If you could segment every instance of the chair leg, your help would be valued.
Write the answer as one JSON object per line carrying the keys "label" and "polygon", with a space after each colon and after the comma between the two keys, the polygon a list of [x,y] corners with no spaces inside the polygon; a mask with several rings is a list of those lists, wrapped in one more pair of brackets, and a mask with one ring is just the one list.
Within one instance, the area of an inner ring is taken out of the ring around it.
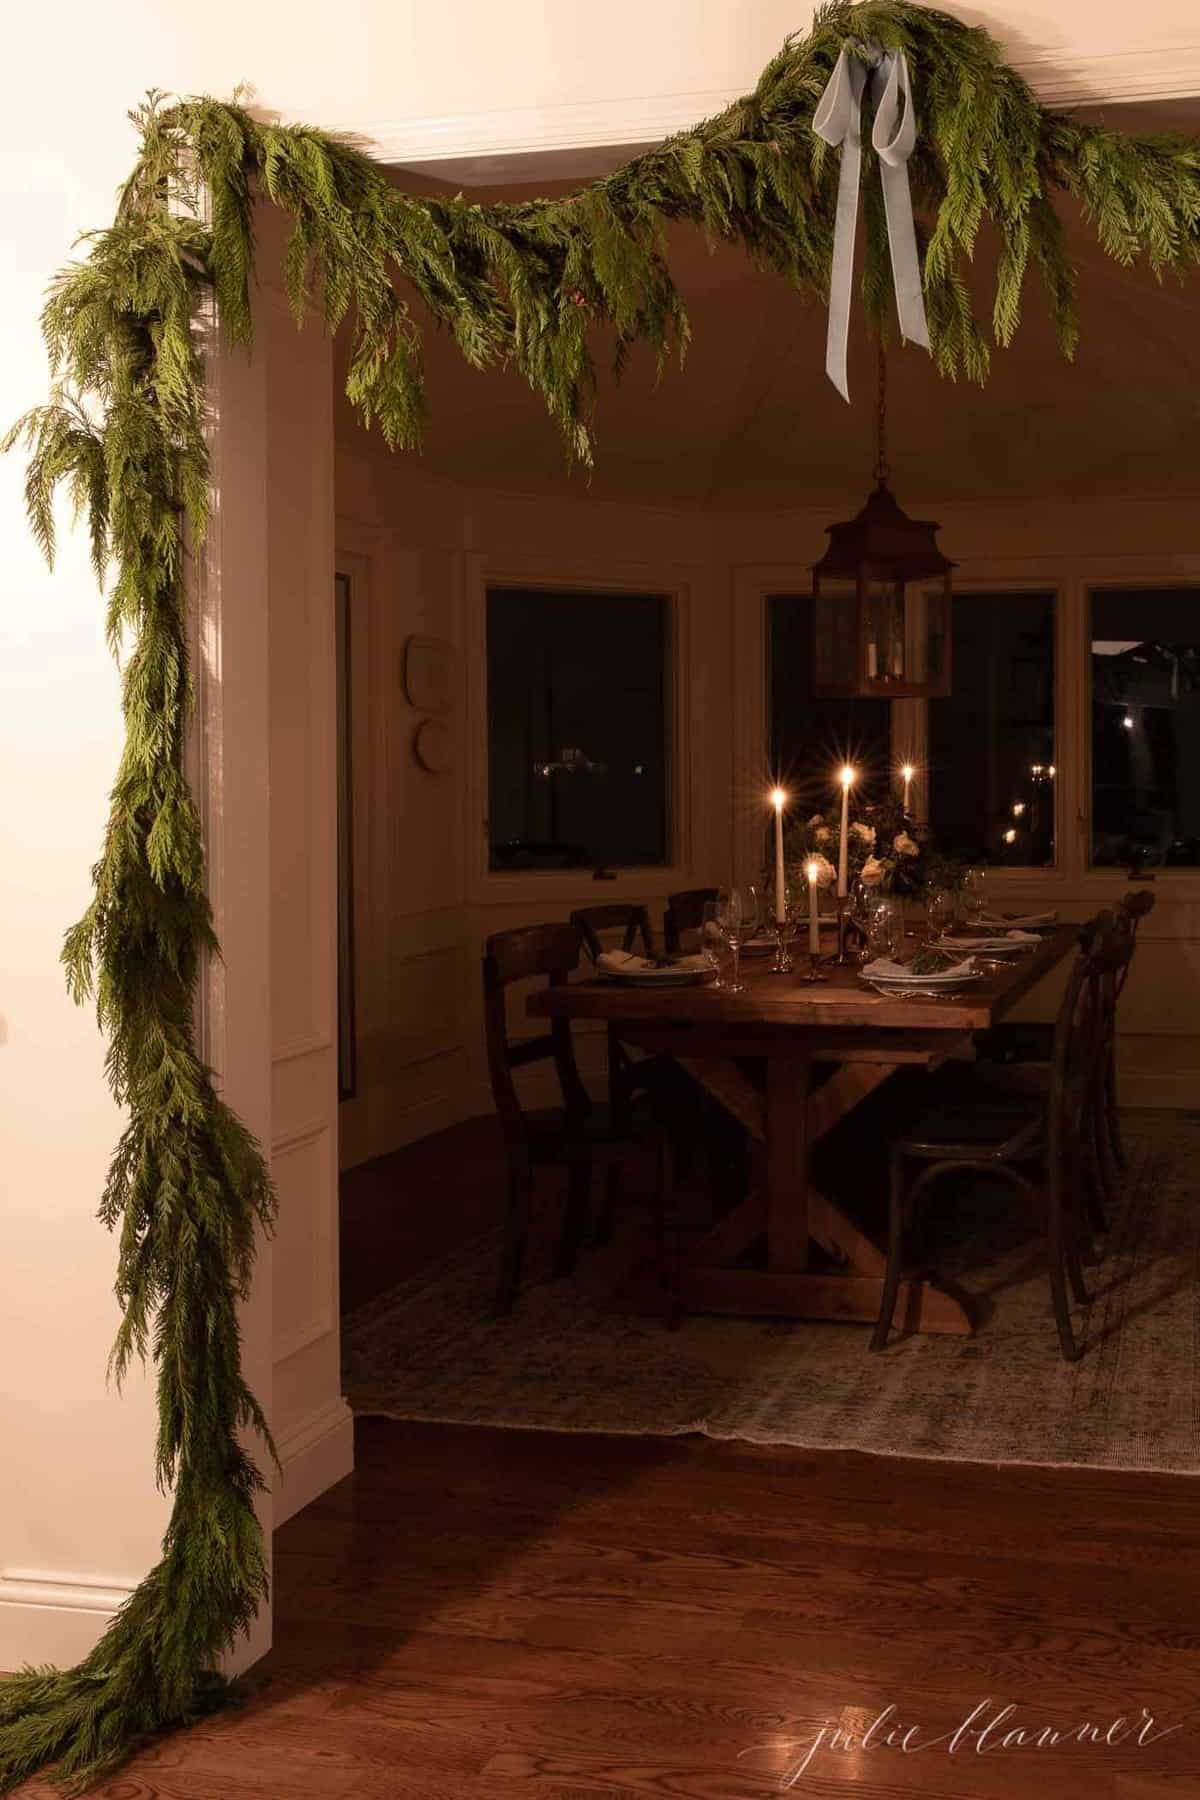
{"label": "chair leg", "polygon": [[609,1164],[605,1172],[604,1193],[591,1241],[594,1247],[604,1247],[611,1243],[614,1234],[620,1173],[615,1165]]}
{"label": "chair leg", "polygon": [[1087,1202],[1088,1225],[1093,1232],[1102,1235],[1108,1233],[1109,1223],[1104,1201],[1112,1208],[1118,1204],[1120,1197],[1118,1170],[1110,1137],[1106,1103],[1102,1096],[1098,1096],[1091,1107],[1089,1121],[1095,1179],[1095,1186],[1088,1191]]}
{"label": "chair leg", "polygon": [[502,1243],[500,1270],[494,1302],[494,1310],[498,1315],[511,1312],[519,1285],[532,1199],[532,1178],[530,1169],[510,1169],[507,1206]]}
{"label": "chair leg", "polygon": [[1104,1109],[1108,1140],[1116,1166],[1123,1172],[1128,1168],[1128,1162],[1121,1133],[1117,1097],[1115,1052],[1110,1052],[1106,1064],[1104,1078]]}
{"label": "chair leg", "polygon": [[869,1347],[872,1352],[881,1352],[886,1346],[893,1320],[900,1282],[903,1240],[904,1186],[904,1168],[902,1155],[894,1147],[890,1153],[889,1176],[889,1218],[887,1258],[879,1313]]}
{"label": "chair leg", "polygon": [[[1063,1358],[1069,1361],[1078,1360],[1083,1351],[1074,1338],[1067,1289],[1068,1248],[1064,1240],[1063,1175],[1062,1168],[1052,1167],[1049,1176],[1047,1243],[1052,1302]],[[1072,1283],[1076,1279],[1072,1270]]]}
{"label": "chair leg", "polygon": [[679,1330],[681,1323],[679,1182],[676,1161],[676,1150],[668,1133],[663,1131],[659,1139],[657,1217],[659,1268],[664,1322],[669,1330]]}
{"label": "chair leg", "polygon": [[568,1187],[562,1236],[552,1270],[553,1278],[564,1278],[574,1273],[579,1249],[585,1235],[592,1174],[590,1163],[568,1165]]}

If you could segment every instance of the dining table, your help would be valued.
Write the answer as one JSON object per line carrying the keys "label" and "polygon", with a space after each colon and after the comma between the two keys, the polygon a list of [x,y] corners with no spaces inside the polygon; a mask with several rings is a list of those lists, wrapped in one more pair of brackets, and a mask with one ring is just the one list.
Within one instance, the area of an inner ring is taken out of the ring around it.
{"label": "dining table", "polygon": [[[936,994],[881,993],[863,981],[857,964],[822,961],[820,983],[805,980],[805,961],[790,973],[775,973],[764,958],[743,957],[740,993],[712,982],[665,988],[593,977],[548,987],[528,998],[531,1017],[604,1022],[624,1043],[650,1054],[669,1054],[762,1145],[762,1177],[687,1250],[680,1280],[684,1311],[873,1322],[878,1312],[885,1266],[884,1251],[865,1228],[812,1180],[812,1147],[903,1067],[934,1070],[949,1061],[973,1059],[975,1035],[991,1028],[1075,949],[1079,927],[1055,924],[1022,954],[985,969],[968,987]],[[902,1285],[895,1320],[906,1331],[969,1334],[974,1324],[969,1297],[929,1277],[913,1277]]]}

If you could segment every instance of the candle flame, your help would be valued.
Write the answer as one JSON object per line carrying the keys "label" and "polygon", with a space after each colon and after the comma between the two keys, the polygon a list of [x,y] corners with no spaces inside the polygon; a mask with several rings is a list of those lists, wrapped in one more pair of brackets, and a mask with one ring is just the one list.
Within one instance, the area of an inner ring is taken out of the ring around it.
{"label": "candle flame", "polygon": [[848,764],[843,766],[839,778],[842,787],[848,790],[853,784],[856,778],[855,770]]}
{"label": "candle flame", "polygon": [[815,859],[809,861],[805,866],[805,871],[806,877],[810,885],[817,885],[820,875],[820,865]]}
{"label": "candle flame", "polygon": [[782,811],[787,801],[787,794],[781,787],[775,787],[770,796],[772,804],[776,811]]}
{"label": "candle flame", "polygon": [[900,773],[903,780],[907,783],[912,781],[916,773],[914,765],[907,763],[902,766]]}

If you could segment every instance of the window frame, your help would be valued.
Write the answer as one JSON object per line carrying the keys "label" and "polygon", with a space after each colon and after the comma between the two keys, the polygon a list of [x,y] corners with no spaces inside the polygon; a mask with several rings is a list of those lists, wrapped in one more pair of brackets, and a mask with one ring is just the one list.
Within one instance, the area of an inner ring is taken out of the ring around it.
{"label": "window frame", "polygon": [[1159,893],[1179,893],[1180,897],[1195,900],[1200,867],[1154,867],[1141,876],[1131,876],[1129,869],[1097,866],[1092,863],[1093,835],[1092,811],[1094,772],[1092,729],[1093,706],[1092,655],[1092,595],[1099,592],[1167,591],[1189,589],[1200,593],[1200,559],[1180,559],[1194,562],[1195,574],[1181,574],[1177,569],[1164,576],[1142,570],[1099,578],[1085,577],[1081,580],[1080,605],[1081,666],[1081,766],[1079,829],[1079,851],[1083,876],[1090,882],[1128,889],[1131,882],[1152,886]]}
{"label": "window frame", "polygon": [[[955,580],[956,596],[1007,591],[1053,592],[1056,610],[1055,733],[1056,748],[1055,865],[1026,869],[997,867],[989,873],[1013,901],[1042,899],[1056,905],[1076,899],[1088,905],[1111,903],[1130,887],[1128,871],[1091,868],[1091,748],[1090,591],[1102,588],[1200,586],[1200,554],[1151,557],[1116,553],[1093,555],[1064,553],[1037,557],[972,559],[970,577]],[[739,769],[760,772],[765,785],[770,740],[768,603],[771,593],[810,591],[810,564],[742,564],[733,570],[734,607],[748,628],[735,633],[735,741]],[[761,822],[753,809],[740,809],[734,821],[735,862],[740,880],[751,880],[761,859]],[[893,735],[911,744],[918,762],[927,744],[925,701],[894,701]],[[1196,901],[1198,870],[1155,871],[1154,888],[1162,897]],[[925,803],[918,787],[918,813],[923,816]]]}
{"label": "window frame", "polygon": [[[466,883],[468,900],[483,905],[525,902],[533,897],[551,904],[597,902],[670,894],[690,880],[693,814],[697,799],[687,750],[691,728],[691,652],[693,583],[678,566],[612,563],[601,570],[595,561],[575,562],[567,558],[490,558],[480,552],[467,556],[465,608],[466,612],[468,734]],[[591,869],[503,871],[490,868],[487,658],[487,592],[503,588],[559,592],[655,594],[664,597],[666,615],[664,685],[668,858],[664,864],[621,865],[610,879],[596,880]]]}

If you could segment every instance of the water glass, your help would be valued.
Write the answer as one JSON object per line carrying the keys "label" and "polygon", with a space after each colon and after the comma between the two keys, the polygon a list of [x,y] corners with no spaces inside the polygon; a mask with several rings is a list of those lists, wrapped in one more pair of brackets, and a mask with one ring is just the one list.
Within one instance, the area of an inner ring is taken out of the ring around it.
{"label": "water glass", "polygon": [[[718,896],[716,917],[721,934],[731,953],[730,977],[722,983],[724,990],[730,993],[745,992],[745,985],[740,979],[740,948],[745,932],[747,898],[739,888],[721,889]],[[756,905],[754,909],[754,923],[758,923]]]}
{"label": "water glass", "polygon": [[986,871],[981,867],[968,868],[964,876],[962,888],[962,901],[964,915],[968,922],[976,924],[986,908],[987,901],[986,888]]}
{"label": "water glass", "polygon": [[935,886],[928,891],[926,901],[929,940],[933,942],[944,936],[954,924],[957,910],[955,893],[947,886]]}
{"label": "water glass", "polygon": [[892,897],[878,898],[871,904],[867,921],[868,943],[872,956],[876,958],[896,958],[904,947],[904,918],[902,902]]}
{"label": "water glass", "polygon": [[720,900],[704,902],[702,910],[702,918],[700,934],[700,952],[714,972],[713,987],[724,988],[726,984],[723,974],[728,958],[728,945],[720,924]]}

